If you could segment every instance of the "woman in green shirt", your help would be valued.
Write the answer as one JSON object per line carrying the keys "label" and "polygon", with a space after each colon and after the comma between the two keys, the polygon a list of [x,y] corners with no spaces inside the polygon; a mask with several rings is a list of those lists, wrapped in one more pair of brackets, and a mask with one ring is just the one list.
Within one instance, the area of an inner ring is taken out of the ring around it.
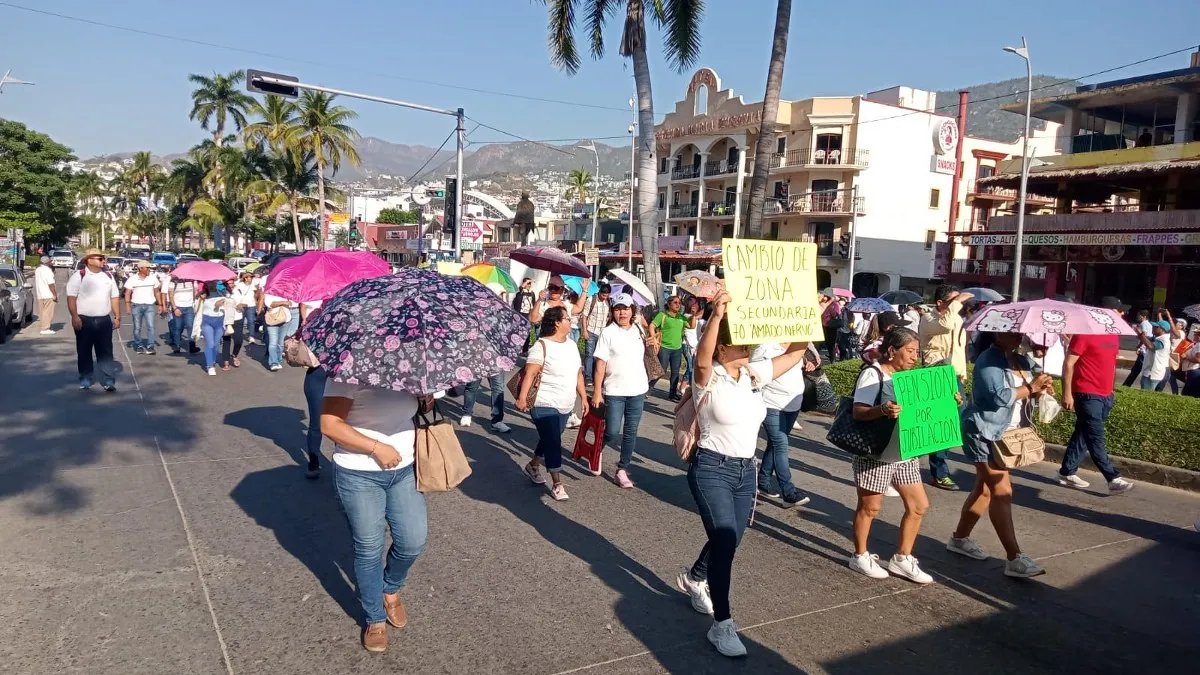
{"label": "woman in green shirt", "polygon": [[683,335],[685,328],[695,328],[695,318],[686,316],[681,313],[682,301],[679,296],[673,296],[667,300],[666,310],[657,314],[651,324],[651,335],[658,339],[660,347],[658,355],[660,363],[665,371],[670,370],[670,385],[669,396],[671,401],[678,401],[682,398],[679,392],[680,371],[683,352]]}

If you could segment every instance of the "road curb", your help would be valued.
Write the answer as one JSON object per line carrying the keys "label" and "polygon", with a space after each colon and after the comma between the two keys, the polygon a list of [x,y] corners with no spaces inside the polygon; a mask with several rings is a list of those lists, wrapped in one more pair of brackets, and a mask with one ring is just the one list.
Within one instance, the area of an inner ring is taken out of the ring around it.
{"label": "road curb", "polygon": [[[1139,460],[1110,455],[1110,459],[1113,465],[1125,478],[1135,481],[1155,484],[1186,491],[1200,493],[1200,472],[1161,465]],[[1060,464],[1065,452],[1065,446],[1046,443],[1045,461]],[[1081,464],[1081,468],[1095,471],[1097,470],[1090,457],[1086,456]]]}

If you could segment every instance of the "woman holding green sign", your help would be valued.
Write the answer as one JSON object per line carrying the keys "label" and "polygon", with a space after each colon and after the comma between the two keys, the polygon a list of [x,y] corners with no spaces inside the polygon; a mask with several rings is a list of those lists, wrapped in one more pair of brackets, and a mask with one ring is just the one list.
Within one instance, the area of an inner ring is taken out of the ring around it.
{"label": "woman holding green sign", "polygon": [[1034,365],[1027,357],[1016,353],[1022,342],[1022,335],[1017,333],[994,333],[994,344],[980,355],[975,364],[970,404],[962,411],[963,451],[976,468],[976,481],[963,506],[958,526],[947,544],[947,550],[978,560],[987,559],[987,555],[969,534],[986,511],[1006,552],[1007,561],[1004,572],[1005,576],[1025,578],[1042,574],[1046,571],[1019,548],[1012,518],[1012,484],[1008,470],[991,462],[993,445],[1012,430],[1032,426],[1029,412],[1031,398],[1044,391],[1054,393],[1051,375],[1041,373],[1032,377]]}
{"label": "woman holding green sign", "polygon": [[[932,577],[921,569],[912,551],[920,526],[929,504],[921,478],[918,458],[901,459],[898,433],[894,428],[888,445],[878,457],[854,456],[852,464],[858,497],[853,526],[855,551],[848,561],[851,569],[875,579],[887,578],[890,572],[919,584],[932,583]],[[901,411],[893,390],[892,377],[894,373],[912,369],[919,364],[919,336],[910,329],[897,327],[886,334],[878,350],[878,362],[865,366],[857,379],[854,393],[853,419],[857,422],[871,422],[884,418],[898,421]],[[898,491],[906,509],[901,521],[897,551],[885,567],[879,564],[878,556],[868,552],[867,543],[872,522],[881,510],[884,493],[890,485]]]}

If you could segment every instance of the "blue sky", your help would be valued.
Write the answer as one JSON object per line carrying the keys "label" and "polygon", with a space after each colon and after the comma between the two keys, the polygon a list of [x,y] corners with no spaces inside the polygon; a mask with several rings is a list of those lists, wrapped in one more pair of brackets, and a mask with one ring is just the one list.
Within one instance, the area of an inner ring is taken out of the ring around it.
{"label": "blue sky", "polygon": [[[158,153],[179,152],[202,139],[201,129],[186,118],[190,107],[188,74],[250,67],[292,74],[317,84],[450,108],[463,106],[469,116],[518,135],[539,139],[623,136],[631,118],[628,112],[535,102],[412,82],[409,78],[624,109],[633,90],[632,73],[616,52],[621,24],[610,24],[609,53],[599,61],[588,60],[573,78],[552,68],[546,52],[546,9],[533,0],[340,0],[336,2],[308,0],[0,0],[0,67],[37,86],[6,88],[0,98],[0,116],[21,121],[73,147],[80,156],[145,149]],[[1144,0],[1134,3],[1111,0],[1007,0],[987,3],[935,0],[842,0],[814,13],[812,2],[795,1],[783,97],[856,94],[900,84],[938,90],[1023,75],[1021,60],[1000,50],[1027,35],[1037,73],[1073,77],[1178,49],[1199,41],[1200,3],[1190,0]],[[704,19],[702,65],[715,68],[725,85],[750,100],[761,99],[774,19],[774,0],[709,0]],[[449,118],[359,101],[344,101],[360,112],[359,131],[397,143],[438,145],[452,127]],[[662,59],[659,34],[649,29],[656,113],[668,112],[682,95],[689,75],[673,73]],[[254,55],[136,34],[14,9],[5,3],[286,57]],[[1098,78],[1109,79],[1187,66],[1187,54],[1180,54]],[[482,128],[471,136],[476,141],[510,139]]]}

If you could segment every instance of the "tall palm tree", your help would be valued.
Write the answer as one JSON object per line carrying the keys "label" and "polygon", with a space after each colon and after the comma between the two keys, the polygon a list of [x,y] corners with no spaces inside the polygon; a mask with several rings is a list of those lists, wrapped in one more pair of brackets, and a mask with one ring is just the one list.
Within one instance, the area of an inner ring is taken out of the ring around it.
{"label": "tall palm tree", "polygon": [[568,186],[564,196],[564,198],[582,203],[586,203],[593,187],[593,179],[590,173],[582,169],[572,169],[569,173],[567,182]]}
{"label": "tall palm tree", "polygon": [[189,81],[197,85],[192,94],[193,106],[188,118],[200,121],[201,127],[212,132],[213,142],[220,146],[223,142],[227,123],[231,120],[238,131],[246,126],[246,115],[256,104],[255,100],[240,89],[239,85],[245,78],[244,71],[239,70],[223,75],[214,73],[211,77],[199,74],[189,74]]}
{"label": "tall palm tree", "polygon": [[[150,151],[138,151],[133,156],[131,165],[127,167],[126,171],[129,175],[128,180],[138,189],[137,206],[134,210],[140,213],[156,211],[155,197],[162,185],[163,173],[162,168],[152,162]],[[138,228],[144,230],[148,223],[158,222],[155,218],[147,219],[143,218],[138,221],[144,227]],[[140,230],[139,234],[146,236],[151,236]]]}
{"label": "tall palm tree", "polygon": [[249,148],[267,147],[281,152],[284,148],[285,142],[297,121],[297,107],[295,103],[276,95],[267,95],[262,102],[255,100],[250,111],[259,117],[260,120],[248,125],[243,129],[244,144]]}
{"label": "tall palm tree", "polygon": [[582,64],[575,40],[576,16],[586,16],[586,29],[593,58],[600,58],[604,52],[603,30],[607,20],[618,13],[624,4],[624,21],[619,54],[632,60],[637,96],[639,130],[637,160],[637,221],[639,225],[646,279],[656,297],[661,297],[662,278],[660,269],[656,201],[657,186],[652,89],[646,45],[646,14],[663,30],[665,56],[673,69],[680,73],[694,65],[700,54],[700,24],[704,6],[703,0],[607,0],[542,0],[549,8],[549,41],[551,63],[574,75]]}
{"label": "tall palm tree", "polygon": [[290,153],[274,156],[271,161],[271,169],[268,176],[247,185],[246,189],[257,212],[267,216],[279,216],[285,208],[291,215],[294,242],[299,250],[304,250],[305,239],[302,235],[299,213],[303,210],[318,209],[318,201],[312,194],[318,183],[318,174],[313,152],[306,152],[301,154]]}
{"label": "tall palm tree", "polygon": [[356,168],[362,164],[354,144],[361,136],[348,122],[358,117],[356,112],[334,103],[336,96],[314,91],[304,91],[298,105],[298,121],[287,136],[286,142],[300,151],[312,153],[317,166],[317,177],[319,224],[322,234],[321,240],[323,247],[327,232],[325,221],[326,199],[325,172],[328,167],[333,175],[340,169],[343,158]]}
{"label": "tall palm tree", "polygon": [[778,109],[790,26],[791,0],[778,0],[775,25],[760,127],[755,150],[755,163],[751,179],[747,218],[747,230],[751,238],[761,239],[763,232],[763,215],[771,156],[776,143]]}

